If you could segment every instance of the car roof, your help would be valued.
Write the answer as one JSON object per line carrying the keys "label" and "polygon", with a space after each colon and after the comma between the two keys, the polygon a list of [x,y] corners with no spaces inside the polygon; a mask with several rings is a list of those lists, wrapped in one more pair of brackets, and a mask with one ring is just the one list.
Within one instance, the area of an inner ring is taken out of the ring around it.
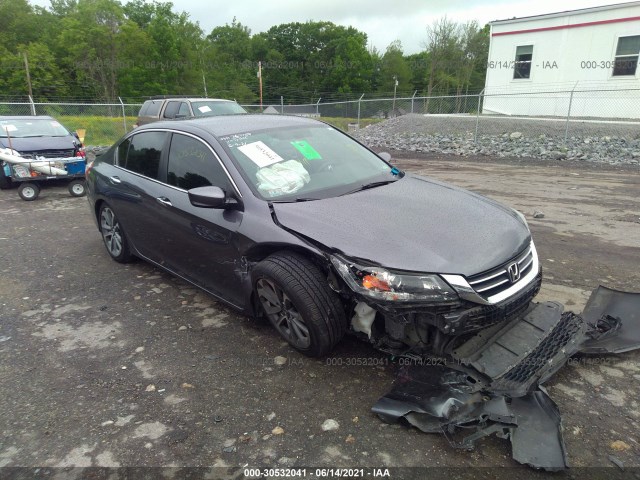
{"label": "car roof", "polygon": [[50,120],[54,120],[54,118],[50,116],[45,116],[41,115],[35,116],[28,115],[18,116],[8,116],[2,115],[1,117],[0,115],[0,120]]}
{"label": "car roof", "polygon": [[156,98],[152,98],[145,101],[152,101],[188,101],[192,102],[197,101],[205,101],[222,102],[226,102],[237,103],[236,101],[227,99],[210,98],[198,97],[174,97],[166,96],[168,97]]}
{"label": "car roof", "polygon": [[269,114],[234,114],[232,115],[225,115],[173,120],[156,122],[138,127],[137,131],[148,129],[167,128],[188,131],[197,129],[204,130],[217,137],[236,134],[251,131],[264,130],[274,128],[282,128],[309,125],[323,126],[323,123],[312,119],[296,116]]}

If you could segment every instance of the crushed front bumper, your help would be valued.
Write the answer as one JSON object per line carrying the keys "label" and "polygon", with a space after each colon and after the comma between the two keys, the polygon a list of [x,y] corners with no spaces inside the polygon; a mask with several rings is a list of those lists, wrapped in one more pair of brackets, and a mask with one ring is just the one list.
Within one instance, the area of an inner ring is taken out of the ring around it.
{"label": "crushed front bumper", "polygon": [[[388,423],[402,419],[425,432],[439,432],[445,434],[453,446],[470,450],[478,439],[493,434],[511,440],[513,458],[520,463],[547,470],[560,470],[568,466],[559,410],[541,385],[561,368],[571,356],[581,353],[616,353],[640,348],[640,293],[627,293],[600,287],[592,293],[582,315],[562,311],[564,306],[553,302],[535,304],[521,317],[481,332],[454,350],[444,366],[430,367],[412,365],[401,368],[393,389],[376,403],[372,410]],[[456,440],[463,431],[473,433]]]}

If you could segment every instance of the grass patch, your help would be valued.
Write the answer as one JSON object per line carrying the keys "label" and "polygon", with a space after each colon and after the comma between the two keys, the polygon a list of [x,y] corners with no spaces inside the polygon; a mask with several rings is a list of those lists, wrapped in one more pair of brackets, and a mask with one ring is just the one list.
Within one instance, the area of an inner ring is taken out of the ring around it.
{"label": "grass patch", "polygon": [[[86,132],[84,141],[85,145],[99,146],[109,146],[116,142],[125,132],[123,121],[122,117],[94,116],[81,116],[57,115],[55,118],[67,128],[71,131],[75,131],[79,129],[85,129]],[[126,117],[127,131],[130,131],[137,118],[138,117]]]}

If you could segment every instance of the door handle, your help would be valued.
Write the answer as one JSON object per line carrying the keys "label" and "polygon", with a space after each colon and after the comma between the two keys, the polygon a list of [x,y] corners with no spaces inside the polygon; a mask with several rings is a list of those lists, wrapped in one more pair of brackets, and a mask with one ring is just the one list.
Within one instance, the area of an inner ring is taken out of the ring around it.
{"label": "door handle", "polygon": [[161,204],[164,206],[168,207],[172,207],[172,203],[168,198],[164,197],[157,197],[156,200]]}
{"label": "door handle", "polygon": [[113,184],[119,184],[121,183],[121,179],[117,176],[113,176],[108,178]]}

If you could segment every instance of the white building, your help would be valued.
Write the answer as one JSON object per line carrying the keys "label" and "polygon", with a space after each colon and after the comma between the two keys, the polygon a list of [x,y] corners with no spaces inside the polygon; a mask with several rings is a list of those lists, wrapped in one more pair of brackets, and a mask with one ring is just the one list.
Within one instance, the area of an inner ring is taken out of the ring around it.
{"label": "white building", "polygon": [[640,69],[637,64],[640,53],[640,1],[491,22],[490,44],[483,110],[485,114],[556,116],[566,116],[570,106],[571,117],[640,118]]}

